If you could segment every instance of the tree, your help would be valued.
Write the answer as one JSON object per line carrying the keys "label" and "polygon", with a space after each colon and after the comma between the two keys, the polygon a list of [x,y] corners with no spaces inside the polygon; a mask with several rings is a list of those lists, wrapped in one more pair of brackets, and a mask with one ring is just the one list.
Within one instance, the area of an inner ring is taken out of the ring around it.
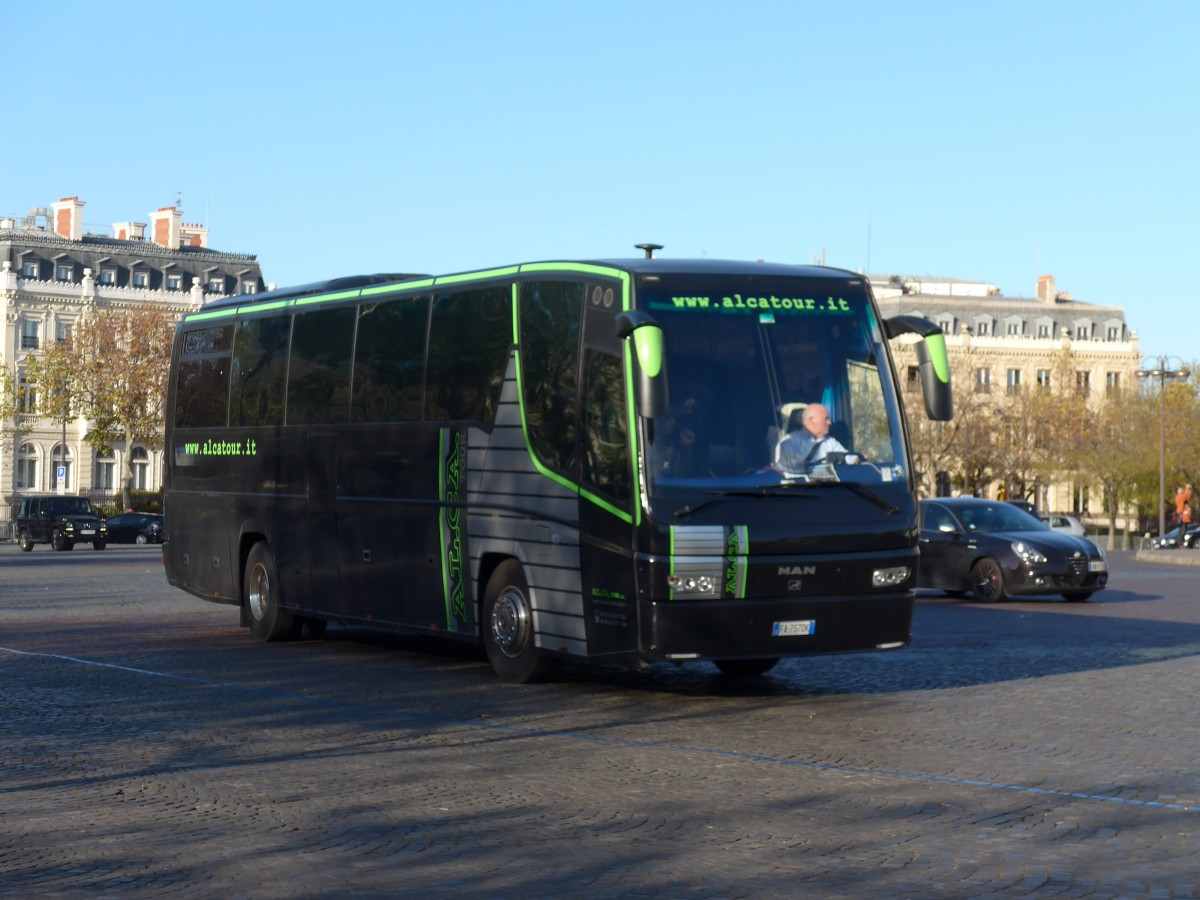
{"label": "tree", "polygon": [[171,313],[146,305],[126,311],[110,309],[100,311],[79,322],[73,330],[68,343],[74,375],[73,390],[79,401],[79,410],[91,424],[86,441],[99,452],[107,452],[115,441],[123,441],[126,450],[121,475],[123,509],[131,506],[133,473],[132,452],[137,443],[151,450],[160,447],[163,439],[164,410],[170,357],[175,320]]}

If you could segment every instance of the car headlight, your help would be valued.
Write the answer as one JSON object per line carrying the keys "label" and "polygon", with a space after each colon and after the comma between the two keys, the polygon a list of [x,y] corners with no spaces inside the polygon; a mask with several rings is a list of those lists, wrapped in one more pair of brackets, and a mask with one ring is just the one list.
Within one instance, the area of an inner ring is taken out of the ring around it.
{"label": "car headlight", "polygon": [[1047,562],[1047,557],[1043,554],[1035,547],[1023,541],[1016,541],[1011,543],[1012,551],[1027,564],[1038,564]]}

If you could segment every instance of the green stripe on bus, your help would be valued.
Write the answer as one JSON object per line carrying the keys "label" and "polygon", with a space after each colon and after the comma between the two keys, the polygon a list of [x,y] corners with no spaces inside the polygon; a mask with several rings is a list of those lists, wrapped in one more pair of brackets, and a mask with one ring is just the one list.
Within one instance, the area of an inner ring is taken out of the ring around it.
{"label": "green stripe on bus", "polygon": [[296,306],[313,304],[358,297],[361,292],[356,289],[346,291],[309,297],[298,298],[293,301]]}
{"label": "green stripe on bus", "polygon": [[[668,528],[669,541],[668,560],[669,558],[668,585],[670,585],[670,576],[674,576],[676,555],[675,548],[675,530],[676,526],[673,525]],[[672,588],[668,587],[668,600],[671,601],[675,599],[675,593]]]}
{"label": "green stripe on bus", "polygon": [[397,293],[425,288],[432,286],[436,279],[432,278],[399,282],[362,289],[359,294],[364,297],[388,293]]}
{"label": "green stripe on bus", "polygon": [[192,322],[232,316],[236,315],[238,309],[234,308],[225,309],[206,312],[198,312],[185,315],[184,322]]}
{"label": "green stripe on bus", "polygon": [[433,280],[437,286],[473,281],[491,280],[518,274],[520,266],[511,266],[495,269],[456,275],[440,276]]}

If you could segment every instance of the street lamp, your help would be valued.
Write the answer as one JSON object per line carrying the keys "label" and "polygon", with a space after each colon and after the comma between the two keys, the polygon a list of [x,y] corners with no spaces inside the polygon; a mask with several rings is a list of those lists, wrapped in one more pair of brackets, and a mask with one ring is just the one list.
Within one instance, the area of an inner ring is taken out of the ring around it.
{"label": "street lamp", "polygon": [[1158,533],[1160,537],[1165,535],[1165,407],[1164,397],[1166,380],[1187,379],[1191,373],[1189,369],[1182,365],[1178,357],[1161,356],[1155,357],[1149,356],[1143,358],[1141,366],[1136,374],[1139,379],[1156,379],[1159,384],[1159,500],[1158,507],[1159,529]]}

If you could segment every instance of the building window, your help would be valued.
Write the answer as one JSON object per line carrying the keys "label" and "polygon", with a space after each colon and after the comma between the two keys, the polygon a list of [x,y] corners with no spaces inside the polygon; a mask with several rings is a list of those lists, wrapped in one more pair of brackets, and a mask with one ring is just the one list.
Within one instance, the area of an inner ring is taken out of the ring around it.
{"label": "building window", "polygon": [[58,470],[61,466],[64,470],[63,490],[69,490],[73,487],[72,466],[72,454],[69,447],[64,450],[63,444],[59,443],[52,448],[50,460],[52,478],[50,487],[57,488],[59,484]]}
{"label": "building window", "polygon": [[1021,323],[1017,322],[1010,322],[1007,326],[1007,336],[1019,336],[1022,332]]}
{"label": "building window", "polygon": [[1106,396],[1110,398],[1117,394],[1120,389],[1120,372],[1106,372]]}
{"label": "building window", "polygon": [[114,491],[115,455],[110,449],[107,453],[97,455],[95,463],[95,474],[94,485],[97,490],[110,492]]}
{"label": "building window", "polygon": [[1114,342],[1120,340],[1120,330],[1119,326],[1108,326],[1107,331],[1107,340]]}
{"label": "building window", "polygon": [[55,271],[55,276],[57,281],[71,281],[73,277],[73,265],[69,263],[57,263]]}
{"label": "building window", "polygon": [[206,283],[205,292],[210,293],[219,294],[224,292],[224,279],[221,277],[210,277]]}
{"label": "building window", "polygon": [[1051,369],[1038,369],[1036,375],[1037,386],[1038,385],[1040,389],[1049,390],[1051,386]]}
{"label": "building window", "polygon": [[26,260],[21,263],[20,273],[22,277],[29,278],[38,278],[39,274],[39,262],[36,260]]}
{"label": "building window", "polygon": [[1007,378],[1006,385],[1008,394],[1014,394],[1018,393],[1021,385],[1021,369],[1011,368],[1007,370]]}
{"label": "building window", "polygon": [[134,271],[132,274],[132,286],[136,288],[149,288],[149,276],[148,272],[142,271]]}
{"label": "building window", "polygon": [[166,290],[178,291],[182,290],[182,274],[170,274],[166,276]]}
{"label": "building window", "polygon": [[242,281],[240,288],[240,293],[244,295],[254,294],[257,290],[257,284],[252,281]]}
{"label": "building window", "polygon": [[975,389],[976,393],[990,393],[991,389],[991,371],[987,368],[976,368],[976,382]]}
{"label": "building window", "polygon": [[16,486],[17,490],[30,490],[37,488],[37,451],[31,443],[25,443],[20,446],[17,455]]}
{"label": "building window", "polygon": [[133,474],[133,489],[140,490],[149,490],[149,456],[146,449],[139,447],[132,450],[131,462]]}
{"label": "building window", "polygon": [[1087,399],[1090,395],[1090,372],[1081,370],[1076,372],[1077,389],[1081,397]]}
{"label": "building window", "polygon": [[990,336],[991,332],[991,323],[988,321],[981,321],[977,324],[977,328],[976,330],[977,336]]}
{"label": "building window", "polygon": [[36,385],[29,380],[24,372],[19,375],[17,404],[18,412],[25,414],[35,414],[37,410]]}
{"label": "building window", "polygon": [[103,267],[100,272],[100,283],[103,285],[116,285],[117,281],[117,269],[109,267]]}
{"label": "building window", "polygon": [[1075,336],[1077,340],[1086,340],[1090,338],[1090,326],[1083,324],[1076,326]]}
{"label": "building window", "polygon": [[1038,324],[1037,333],[1038,338],[1046,339],[1051,337],[1051,325],[1042,323],[1044,324]]}
{"label": "building window", "polygon": [[63,320],[56,320],[55,327],[55,339],[57,344],[61,345],[65,344],[69,340],[73,323]]}
{"label": "building window", "polygon": [[943,334],[948,335],[954,335],[954,320],[951,318],[942,318],[937,323],[938,327],[942,330]]}
{"label": "building window", "polygon": [[23,319],[21,327],[21,349],[26,350],[35,350],[39,348],[40,323],[32,319]]}
{"label": "building window", "polygon": [[918,393],[921,389],[921,385],[919,367],[915,366],[908,366],[906,376],[906,388],[909,393]]}

